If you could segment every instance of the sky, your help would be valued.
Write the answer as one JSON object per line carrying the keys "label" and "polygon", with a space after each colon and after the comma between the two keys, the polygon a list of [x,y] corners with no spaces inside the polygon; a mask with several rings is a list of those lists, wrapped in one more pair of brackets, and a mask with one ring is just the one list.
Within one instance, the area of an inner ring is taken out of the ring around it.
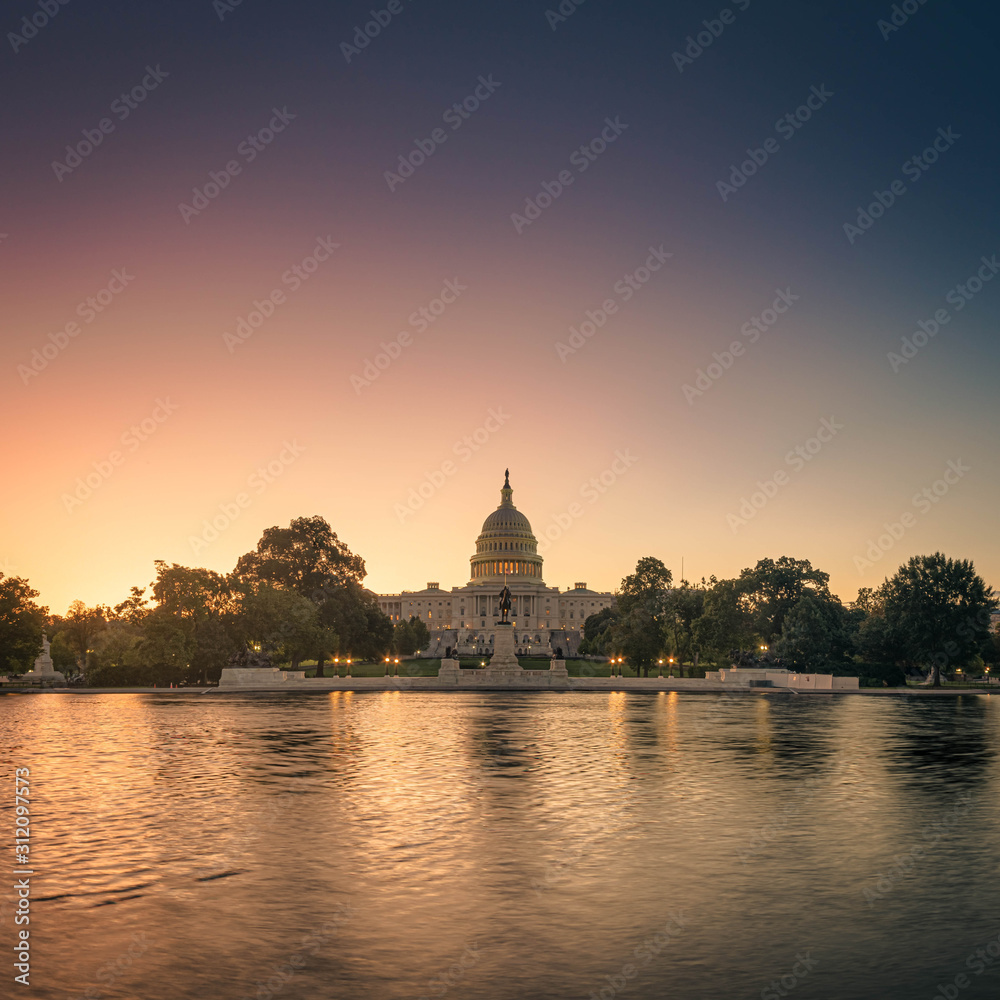
{"label": "sky", "polygon": [[154,577],[154,559],[228,572],[268,527],[319,513],[368,567],[367,586],[379,592],[466,584],[475,540],[510,467],[515,502],[543,541],[546,584],[613,590],[643,555],[660,557],[677,577],[733,576],[763,557],[795,556],[831,574],[831,589],[847,601],[915,555],[937,551],[972,560],[989,583],[1000,585],[996,522],[1000,285],[995,77],[998,12],[986,3],[885,3],[639,2],[327,3],[209,0],[46,4],[15,0],[2,14],[0,198],[0,419],[4,428],[0,572],[27,578],[55,614],[75,600],[114,604]]}

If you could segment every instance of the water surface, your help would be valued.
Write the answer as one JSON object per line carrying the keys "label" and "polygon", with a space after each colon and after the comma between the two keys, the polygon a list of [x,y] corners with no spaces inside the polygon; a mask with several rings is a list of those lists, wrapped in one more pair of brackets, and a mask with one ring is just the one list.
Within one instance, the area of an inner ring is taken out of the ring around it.
{"label": "water surface", "polygon": [[[5,767],[30,766],[33,792],[32,997],[193,998],[540,998],[837,998],[841,1000],[929,1000],[963,974],[962,1000],[998,996],[1000,956],[1000,697],[914,698],[536,693],[388,693],[324,695],[52,694],[0,697],[0,755]],[[4,879],[3,945],[8,954],[13,933],[9,876]]]}

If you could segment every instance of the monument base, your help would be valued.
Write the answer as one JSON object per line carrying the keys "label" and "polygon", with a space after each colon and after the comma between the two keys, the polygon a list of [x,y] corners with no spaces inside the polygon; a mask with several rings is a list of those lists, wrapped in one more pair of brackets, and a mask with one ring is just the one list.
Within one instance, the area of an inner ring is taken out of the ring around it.
{"label": "monument base", "polygon": [[515,650],[515,638],[513,627],[510,623],[497,623],[494,635],[494,650],[488,665],[483,672],[484,676],[491,677],[506,677],[523,675],[524,672],[516,657]]}
{"label": "monument base", "polygon": [[65,676],[62,672],[53,670],[41,671],[32,669],[16,679],[23,682],[49,684],[58,686],[66,684]]}
{"label": "monument base", "polygon": [[568,673],[565,660],[561,659],[554,659],[550,661],[550,675],[554,678],[568,678]]}
{"label": "monument base", "polygon": [[442,658],[437,677],[446,683],[458,683],[461,678],[460,660],[453,658]]}

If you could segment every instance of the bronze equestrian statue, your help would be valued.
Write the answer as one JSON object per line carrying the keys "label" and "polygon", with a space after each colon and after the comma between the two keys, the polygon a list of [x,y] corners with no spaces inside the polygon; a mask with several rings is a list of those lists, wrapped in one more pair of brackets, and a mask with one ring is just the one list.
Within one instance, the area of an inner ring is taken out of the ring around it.
{"label": "bronze equestrian statue", "polygon": [[501,613],[501,624],[509,624],[508,620],[508,616],[511,610],[512,605],[510,589],[505,584],[499,595],[499,609]]}

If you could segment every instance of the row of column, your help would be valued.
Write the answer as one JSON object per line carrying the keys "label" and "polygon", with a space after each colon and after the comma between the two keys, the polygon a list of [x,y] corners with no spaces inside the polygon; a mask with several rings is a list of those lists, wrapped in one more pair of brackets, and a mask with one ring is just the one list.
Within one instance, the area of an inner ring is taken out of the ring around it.
{"label": "row of column", "polygon": [[538,577],[540,569],[537,564],[518,560],[511,561],[495,561],[476,564],[473,571],[474,577],[480,577],[488,575],[494,575],[499,576],[505,573],[525,576]]}

